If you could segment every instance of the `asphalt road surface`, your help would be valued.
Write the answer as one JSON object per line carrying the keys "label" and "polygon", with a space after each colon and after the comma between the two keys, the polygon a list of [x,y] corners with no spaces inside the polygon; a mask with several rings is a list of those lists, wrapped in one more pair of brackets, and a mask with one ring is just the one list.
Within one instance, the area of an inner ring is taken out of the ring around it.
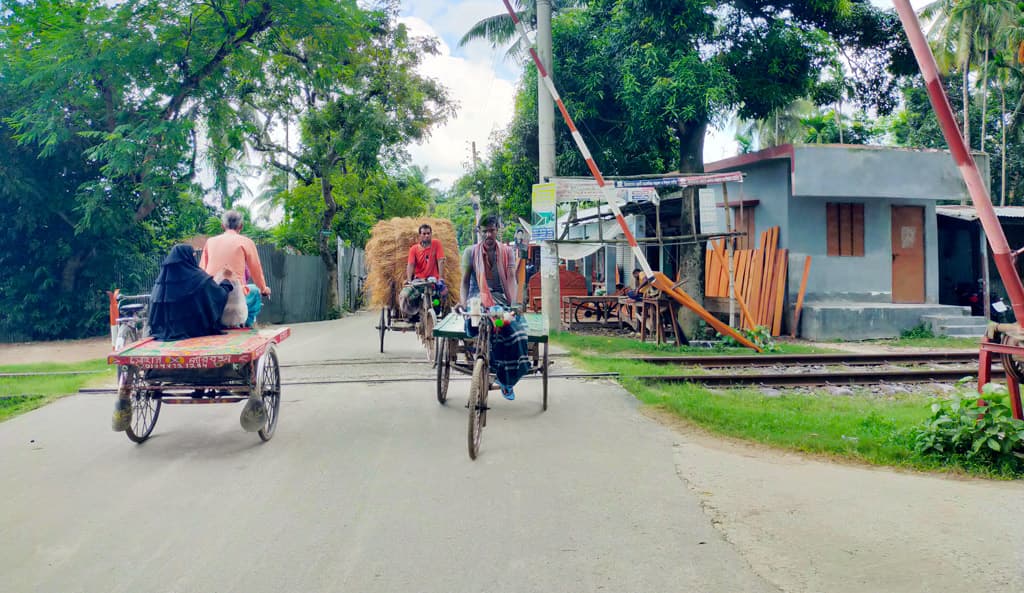
{"label": "asphalt road surface", "polygon": [[[479,459],[471,462],[466,451],[468,382],[452,380],[447,407],[436,403],[433,381],[371,382],[375,379],[431,377],[433,372],[414,336],[388,334],[385,354],[379,354],[374,314],[363,314],[336,321],[298,325],[279,349],[283,382],[336,379],[350,382],[284,386],[280,419],[274,439],[266,444],[238,426],[240,406],[165,406],[151,439],[140,446],[109,430],[112,395],[76,395],[0,424],[0,590],[7,592],[390,592],[685,592],[728,593],[777,591],[716,528],[700,497],[681,480],[677,433],[637,411],[637,402],[613,383],[599,380],[552,380],[549,411],[540,411],[540,381],[523,380],[514,403],[493,395]],[[570,371],[561,358],[553,373]]]}

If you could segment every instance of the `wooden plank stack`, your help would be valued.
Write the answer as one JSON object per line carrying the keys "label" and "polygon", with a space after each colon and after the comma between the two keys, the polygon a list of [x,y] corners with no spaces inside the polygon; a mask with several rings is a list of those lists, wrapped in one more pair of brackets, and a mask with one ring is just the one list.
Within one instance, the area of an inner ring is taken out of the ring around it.
{"label": "wooden plank stack", "polygon": [[[735,288],[746,304],[755,325],[770,328],[772,337],[780,335],[788,266],[788,250],[778,248],[779,226],[774,226],[761,233],[759,249],[735,250],[731,253]],[[705,274],[705,297],[729,298],[729,285],[728,268],[721,263],[729,261],[726,245],[727,238],[709,242],[709,248],[706,253]],[[750,320],[741,314],[741,328],[752,330]]]}

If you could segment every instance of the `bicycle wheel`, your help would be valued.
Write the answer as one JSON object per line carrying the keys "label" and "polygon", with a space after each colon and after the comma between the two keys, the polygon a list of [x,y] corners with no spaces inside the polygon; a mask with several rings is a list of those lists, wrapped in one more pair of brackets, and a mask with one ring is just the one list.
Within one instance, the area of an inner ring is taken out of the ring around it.
{"label": "bicycle wheel", "polygon": [[[597,320],[600,321],[602,314],[600,306],[592,303],[582,303],[573,311],[574,321],[577,323],[581,323],[586,320],[596,317]],[[581,310],[582,312],[582,320],[581,317]]]}
{"label": "bicycle wheel", "polygon": [[489,379],[489,372],[483,357],[475,360],[470,390],[469,404],[468,439],[468,451],[471,459],[475,460],[478,454],[482,435],[482,431],[486,421],[486,403]]}
{"label": "bicycle wheel", "polygon": [[385,321],[385,313],[386,307],[381,309],[380,319],[378,327],[379,331],[380,347],[380,353],[384,353],[384,340],[386,328]]}
{"label": "bicycle wheel", "polygon": [[279,415],[280,403],[280,377],[278,359],[274,345],[269,345],[266,351],[260,358],[257,364],[257,370],[256,387],[261,397],[267,413],[267,424],[257,432],[262,441],[269,441],[273,436]]}
{"label": "bicycle wheel", "polygon": [[451,347],[450,340],[443,338],[439,339],[436,348],[437,386],[437,399],[439,403],[443,405],[446,403],[448,386],[449,386],[451,366],[451,360],[450,353]]}
{"label": "bicycle wheel", "polygon": [[139,339],[139,333],[133,322],[128,323],[123,323],[119,325],[115,341],[114,350],[119,351],[123,349],[127,346],[133,343]]}
{"label": "bicycle wheel", "polygon": [[130,389],[130,400],[132,411],[131,421],[125,431],[128,438],[133,442],[141,443],[148,439],[152,432],[158,419],[162,403],[160,397],[154,397],[153,392],[146,390],[146,384],[142,370],[135,367],[128,367],[127,371],[123,372],[119,380],[119,387],[122,389],[126,387]]}

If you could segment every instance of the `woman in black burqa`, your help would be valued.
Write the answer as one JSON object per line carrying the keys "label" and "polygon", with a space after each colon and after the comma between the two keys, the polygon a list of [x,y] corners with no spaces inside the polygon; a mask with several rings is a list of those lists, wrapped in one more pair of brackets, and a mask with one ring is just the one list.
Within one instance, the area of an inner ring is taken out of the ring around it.
{"label": "woman in black burqa", "polygon": [[175,246],[161,264],[161,269],[152,292],[149,319],[151,335],[158,340],[167,341],[222,333],[220,320],[232,286],[227,282],[218,283],[198,266],[192,246],[184,243]]}

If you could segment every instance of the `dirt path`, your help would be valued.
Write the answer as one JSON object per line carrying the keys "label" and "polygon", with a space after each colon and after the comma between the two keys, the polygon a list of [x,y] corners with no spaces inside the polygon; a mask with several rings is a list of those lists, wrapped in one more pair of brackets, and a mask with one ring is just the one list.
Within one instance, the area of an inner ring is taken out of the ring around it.
{"label": "dirt path", "polygon": [[107,336],[87,339],[47,342],[13,343],[0,344],[0,366],[7,365],[52,362],[71,363],[104,358],[111,350],[110,340]]}

